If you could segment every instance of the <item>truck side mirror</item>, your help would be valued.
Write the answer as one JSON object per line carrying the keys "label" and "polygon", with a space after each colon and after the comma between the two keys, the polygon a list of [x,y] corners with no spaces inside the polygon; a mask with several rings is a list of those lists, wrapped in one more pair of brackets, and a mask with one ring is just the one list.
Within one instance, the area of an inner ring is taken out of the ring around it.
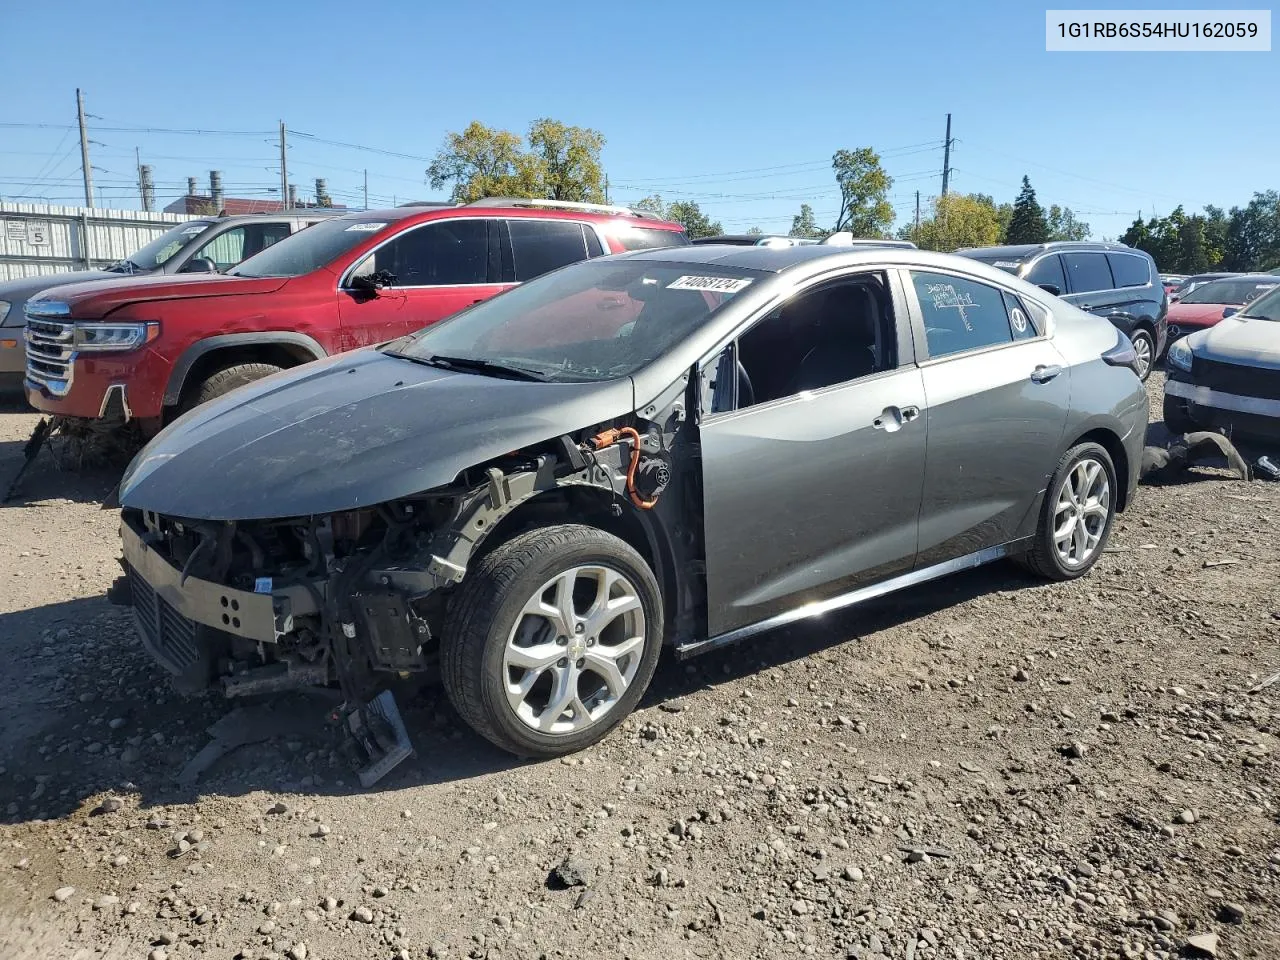
{"label": "truck side mirror", "polygon": [[211,259],[204,257],[194,257],[180,268],[179,273],[214,273],[218,272],[216,263]]}

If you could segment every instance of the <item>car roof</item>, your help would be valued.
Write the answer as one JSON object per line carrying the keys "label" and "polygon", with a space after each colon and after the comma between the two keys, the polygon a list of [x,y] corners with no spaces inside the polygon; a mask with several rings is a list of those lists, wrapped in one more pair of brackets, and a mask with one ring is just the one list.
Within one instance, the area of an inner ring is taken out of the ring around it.
{"label": "car roof", "polygon": [[684,226],[676,222],[662,219],[651,213],[601,205],[505,198],[490,198],[465,204],[423,201],[387,208],[349,213],[342,216],[342,220],[387,222],[413,218],[428,220],[447,215],[587,220],[591,222],[626,222],[638,228],[678,231],[685,231]]}
{"label": "car roof", "polygon": [[963,248],[954,252],[959,255],[972,257],[978,254],[984,255],[997,256],[1003,259],[1018,260],[1028,259],[1041,253],[1074,251],[1089,252],[1124,252],[1146,256],[1145,252],[1121,243],[1101,241],[1051,241],[1046,243]]}
{"label": "car roof", "polygon": [[[614,259],[629,259],[692,265],[702,264],[775,273],[808,266],[815,269],[819,261],[831,261],[830,266],[887,265],[958,266],[954,255],[903,247],[862,245],[844,246],[822,244],[778,247],[723,244],[692,244],[683,246],[658,248],[616,255]],[[967,271],[985,273],[1006,283],[1009,279],[1007,274],[971,258],[965,258],[963,265]]]}

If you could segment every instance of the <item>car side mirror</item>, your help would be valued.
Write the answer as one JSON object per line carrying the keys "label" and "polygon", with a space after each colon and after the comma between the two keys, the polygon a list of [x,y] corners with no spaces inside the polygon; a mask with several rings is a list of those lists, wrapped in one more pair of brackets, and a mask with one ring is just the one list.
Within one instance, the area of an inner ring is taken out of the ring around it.
{"label": "car side mirror", "polygon": [[396,277],[383,269],[367,275],[353,275],[350,281],[352,289],[371,296],[378,296],[380,291],[395,284]]}
{"label": "car side mirror", "polygon": [[1054,296],[1061,296],[1061,289],[1056,285],[1049,283],[1038,284],[1039,288]]}
{"label": "car side mirror", "polygon": [[218,272],[216,263],[211,259],[204,257],[195,257],[182,266],[179,272],[184,273],[214,273]]}
{"label": "car side mirror", "polygon": [[1239,313],[1240,308],[1236,306],[1228,306],[1224,308],[1222,315],[1222,319],[1225,319]]}
{"label": "car side mirror", "polygon": [[1169,299],[1170,303],[1176,303],[1181,299],[1181,295],[1170,295]]}

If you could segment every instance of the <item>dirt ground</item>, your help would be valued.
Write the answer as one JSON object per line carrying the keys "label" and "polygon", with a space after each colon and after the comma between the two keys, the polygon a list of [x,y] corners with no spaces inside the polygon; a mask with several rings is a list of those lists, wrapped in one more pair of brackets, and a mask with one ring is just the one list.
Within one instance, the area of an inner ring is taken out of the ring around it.
{"label": "dirt ground", "polygon": [[[128,614],[102,599],[117,570],[117,515],[99,506],[114,477],[64,471],[42,457],[16,502],[0,510],[0,958],[214,958],[655,957],[1059,958],[1280,957],[1280,683],[1251,692],[1280,668],[1280,485],[1232,480],[1221,470],[1197,469],[1175,484],[1143,487],[1096,572],[1076,584],[1044,586],[1006,565],[993,566],[686,663],[665,660],[642,708],[602,744],[563,762],[517,763],[467,731],[440,697],[405,710],[418,753],[372,791],[359,789],[320,697],[297,697],[245,718],[246,730],[274,735],[228,754],[192,786],[175,779],[234,703],[174,695],[135,639]],[[13,405],[0,414],[0,484],[11,477],[36,418]]]}

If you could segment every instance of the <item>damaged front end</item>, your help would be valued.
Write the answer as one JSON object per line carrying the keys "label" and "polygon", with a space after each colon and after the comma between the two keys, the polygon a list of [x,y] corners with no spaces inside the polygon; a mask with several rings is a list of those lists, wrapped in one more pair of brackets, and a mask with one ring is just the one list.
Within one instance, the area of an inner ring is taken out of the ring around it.
{"label": "damaged front end", "polygon": [[494,530],[519,528],[518,508],[537,499],[620,516],[623,503],[649,510],[671,478],[663,434],[617,424],[559,438],[461,472],[452,484],[377,505],[319,515],[247,520],[212,520],[164,515],[124,504],[121,526],[124,574],[112,590],[113,601],[132,605],[141,642],[185,692],[215,688],[228,698],[337,683],[343,697],[342,718],[364,754],[360,780],[368,786],[413,752],[389,688],[394,682],[433,679],[449,596]]}

